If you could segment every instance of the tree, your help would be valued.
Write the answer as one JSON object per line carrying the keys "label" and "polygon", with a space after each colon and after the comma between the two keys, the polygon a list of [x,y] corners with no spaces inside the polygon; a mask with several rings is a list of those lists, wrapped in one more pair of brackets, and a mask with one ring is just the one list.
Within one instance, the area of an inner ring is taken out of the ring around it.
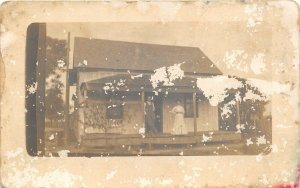
{"label": "tree", "polygon": [[[219,120],[220,128],[223,130],[228,130],[233,131],[237,130],[236,128],[237,124],[237,120],[236,113],[237,115],[236,102],[236,95],[239,91],[240,103],[240,118],[241,122],[245,127],[245,131],[250,131],[256,129],[256,123],[264,118],[269,118],[267,117],[263,117],[263,113],[265,109],[265,106],[268,102],[263,94],[254,86],[248,83],[244,78],[233,77],[242,83],[243,87],[236,90],[228,90],[227,96],[224,100],[219,106],[220,109],[219,114],[220,119]],[[247,93],[251,93],[253,95],[258,96],[254,99],[247,98]],[[223,110],[231,113],[229,114],[222,114]]]}
{"label": "tree", "polygon": [[46,54],[45,77],[46,81],[45,102],[45,115],[47,120],[48,118],[51,122],[56,121],[62,121],[64,118],[64,107],[65,103],[63,99],[63,90],[65,89],[62,77],[64,74],[65,63],[67,58],[67,45],[66,40],[61,40],[47,37],[46,44],[47,42]]}

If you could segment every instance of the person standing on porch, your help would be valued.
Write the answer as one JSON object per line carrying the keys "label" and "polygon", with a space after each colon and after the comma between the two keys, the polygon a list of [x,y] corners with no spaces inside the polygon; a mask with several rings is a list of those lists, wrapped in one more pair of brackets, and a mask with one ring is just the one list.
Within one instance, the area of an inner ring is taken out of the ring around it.
{"label": "person standing on porch", "polygon": [[180,100],[177,100],[176,103],[177,103],[175,107],[170,111],[171,113],[175,114],[174,121],[173,125],[172,134],[177,135],[182,135],[187,134],[187,131],[186,126],[184,120],[184,114],[185,112]]}
{"label": "person standing on porch", "polygon": [[157,133],[157,130],[155,126],[155,109],[154,105],[150,96],[148,96],[146,101],[144,105],[145,109],[144,108],[145,114],[145,133],[148,134],[146,133],[150,134]]}

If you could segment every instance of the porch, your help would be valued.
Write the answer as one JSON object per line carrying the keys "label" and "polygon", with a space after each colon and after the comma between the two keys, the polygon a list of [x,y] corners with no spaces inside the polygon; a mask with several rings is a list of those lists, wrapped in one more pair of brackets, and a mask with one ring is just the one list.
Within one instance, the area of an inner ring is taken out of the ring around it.
{"label": "porch", "polygon": [[[144,114],[143,112],[145,100],[149,95],[153,97],[153,101],[155,108],[155,113],[157,120],[157,128],[162,133],[170,133],[173,126],[173,115],[169,112],[176,104],[176,100],[181,100],[185,111],[184,117],[189,132],[191,132],[195,135],[202,131],[215,131],[219,130],[218,106],[212,106],[202,92],[197,88],[196,83],[198,76],[187,76],[182,79],[175,80],[172,86],[158,86],[154,89],[151,84],[150,79],[150,74],[146,74],[136,75],[120,73],[107,73],[99,71],[102,77],[82,83],[80,89],[80,94],[79,98],[81,103],[78,111],[83,111],[97,109],[97,112],[91,112],[85,113],[80,121],[86,129],[89,118],[100,117],[92,122],[90,126],[95,127],[95,122],[102,122],[106,128],[113,122],[120,122],[126,128],[121,131],[124,134],[132,134],[131,130],[138,134],[138,129],[144,127]],[[237,110],[235,115],[237,124],[240,122],[239,107],[239,101],[236,105]],[[114,115],[108,115],[107,111],[111,111],[116,108]],[[88,117],[84,118],[89,114],[95,114]],[[139,125],[133,129],[133,125]],[[104,121],[109,121],[108,123],[104,123]],[[108,134],[113,132],[104,132]],[[130,78],[135,77],[134,80]]]}

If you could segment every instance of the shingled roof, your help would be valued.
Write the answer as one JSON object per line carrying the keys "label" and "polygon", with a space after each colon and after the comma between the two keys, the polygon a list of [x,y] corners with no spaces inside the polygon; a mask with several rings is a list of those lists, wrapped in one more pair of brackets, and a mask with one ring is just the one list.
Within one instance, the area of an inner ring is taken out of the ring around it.
{"label": "shingled roof", "polygon": [[164,66],[173,66],[171,65],[182,63],[181,68],[185,73],[192,73],[214,75],[223,74],[204,53],[198,47],[192,47],[176,46],[152,44],[117,41],[98,39],[92,39],[79,37],[75,37],[74,46],[74,68],[84,67],[87,68],[96,68],[112,70],[121,70],[152,71]]}

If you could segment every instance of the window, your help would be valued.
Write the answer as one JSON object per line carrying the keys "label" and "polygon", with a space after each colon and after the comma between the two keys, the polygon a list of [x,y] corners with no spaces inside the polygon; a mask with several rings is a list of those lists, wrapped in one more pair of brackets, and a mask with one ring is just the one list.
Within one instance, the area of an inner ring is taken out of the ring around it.
{"label": "window", "polygon": [[[194,117],[194,113],[193,100],[192,94],[185,94],[184,101],[184,108],[185,112],[184,116],[188,118],[193,117]],[[196,98],[196,117],[198,117],[198,102]]]}
{"label": "window", "polygon": [[114,98],[110,98],[109,102],[106,107],[106,118],[109,119],[122,119],[123,117],[123,105],[121,100],[117,97],[112,97]]}

